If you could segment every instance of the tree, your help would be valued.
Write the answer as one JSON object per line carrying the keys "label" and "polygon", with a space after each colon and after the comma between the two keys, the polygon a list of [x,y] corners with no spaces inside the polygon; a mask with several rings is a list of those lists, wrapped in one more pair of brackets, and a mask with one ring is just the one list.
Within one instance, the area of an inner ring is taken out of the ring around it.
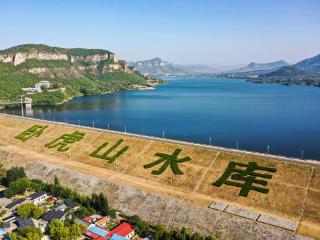
{"label": "tree", "polygon": [[61,221],[57,219],[54,219],[48,226],[49,234],[50,238],[56,240],[74,240],[78,239],[81,235],[81,230],[82,228],[77,224],[73,224],[69,226],[67,226]]}
{"label": "tree", "polygon": [[7,232],[7,237],[11,240],[16,240],[17,238],[17,234],[13,232],[9,232],[8,234]]}
{"label": "tree", "polygon": [[95,213],[95,212],[93,209],[89,208],[88,208],[81,206],[79,210],[76,213],[76,215],[77,217],[82,219],[83,218],[87,216],[89,216]]}
{"label": "tree", "polygon": [[156,240],[165,239],[162,237],[166,234],[166,230],[164,226],[159,224],[157,226],[156,224],[153,228],[154,233],[153,234],[153,239]]}
{"label": "tree", "polygon": [[101,193],[98,195],[94,193],[91,197],[91,205],[93,209],[100,212],[105,215],[106,214],[107,214],[109,209],[108,202],[103,193]]}
{"label": "tree", "polygon": [[37,219],[41,217],[43,213],[42,209],[41,209],[34,204],[32,203],[24,203],[19,206],[17,211],[18,215],[22,218],[32,218]]}
{"label": "tree", "polygon": [[150,225],[139,217],[140,216],[135,215],[127,217],[128,222],[134,226],[136,231],[138,235],[141,235],[145,233],[150,231]]}
{"label": "tree", "polygon": [[37,192],[41,192],[45,190],[46,185],[40,180],[34,179],[32,179],[31,182],[31,189]]}
{"label": "tree", "polygon": [[27,226],[27,227],[22,228],[18,230],[17,240],[41,240],[43,236],[43,233],[42,233],[40,228],[31,226]]}
{"label": "tree", "polygon": [[25,178],[26,176],[24,169],[21,167],[14,167],[12,168],[8,170],[7,169],[6,175],[5,182],[4,182],[6,186],[9,186],[11,182],[17,181],[16,180],[21,178]]}
{"label": "tree", "polygon": [[109,209],[108,214],[111,218],[116,218],[117,216],[117,212],[114,210],[110,210]]}
{"label": "tree", "polygon": [[3,168],[3,164],[0,163],[0,184],[4,182],[3,181],[5,180],[6,173],[6,170]]}
{"label": "tree", "polygon": [[0,218],[6,214],[7,212],[7,210],[5,209],[1,209],[2,208],[0,205],[0,214]]}
{"label": "tree", "polygon": [[30,187],[30,181],[25,177],[21,178],[20,178],[12,182],[10,182],[9,187],[4,191],[4,195],[9,198],[17,194],[24,194],[26,190]]}
{"label": "tree", "polygon": [[42,233],[40,228],[35,227],[31,226],[27,226],[18,230],[17,233],[11,232],[8,233],[7,236],[9,239],[14,240],[41,240],[43,236],[43,233]]}

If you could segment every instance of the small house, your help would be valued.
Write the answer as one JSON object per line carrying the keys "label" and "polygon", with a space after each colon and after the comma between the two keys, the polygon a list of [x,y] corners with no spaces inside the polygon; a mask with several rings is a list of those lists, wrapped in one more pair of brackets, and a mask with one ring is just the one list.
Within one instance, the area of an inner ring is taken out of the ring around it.
{"label": "small house", "polygon": [[26,199],[24,198],[20,198],[22,199],[19,199],[10,203],[6,206],[7,209],[14,210],[18,208],[22,203],[26,202]]}
{"label": "small house", "polygon": [[36,205],[44,202],[48,197],[48,195],[44,192],[38,192],[31,194],[29,197],[30,200],[28,200],[32,203],[36,204]]}
{"label": "small house", "polygon": [[122,237],[130,239],[134,236],[135,232],[133,226],[130,224],[126,222],[124,222],[120,224],[111,231],[108,233],[107,237],[111,238],[111,240],[114,235],[118,235]]}
{"label": "small house", "polygon": [[98,227],[94,225],[92,225],[83,233],[86,237],[97,240],[100,239],[104,238],[105,239],[106,235],[107,237],[108,231],[106,229]]}
{"label": "small house", "polygon": [[73,210],[75,210],[79,209],[79,207],[77,203],[70,200],[65,200],[64,203],[66,206]]}
{"label": "small house", "polygon": [[66,211],[54,210],[56,209],[52,210],[51,210],[44,214],[41,218],[41,220],[45,221],[50,223],[53,219],[64,220],[65,220],[65,218],[67,214],[67,212]]}
{"label": "small house", "polygon": [[16,228],[19,229],[29,226],[33,226],[34,227],[35,225],[32,219],[31,218],[25,219],[21,219],[23,218],[19,219],[16,221],[18,227]]}
{"label": "small house", "polygon": [[97,221],[96,222],[95,224],[98,226],[104,227],[110,220],[110,217],[109,216],[105,216],[103,217]]}

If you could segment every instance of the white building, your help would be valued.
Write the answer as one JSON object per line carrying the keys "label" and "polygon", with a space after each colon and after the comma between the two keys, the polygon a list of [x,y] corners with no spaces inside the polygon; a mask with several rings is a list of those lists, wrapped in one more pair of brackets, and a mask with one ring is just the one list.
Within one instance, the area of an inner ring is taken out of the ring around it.
{"label": "white building", "polygon": [[34,88],[22,88],[23,91],[27,92],[27,94],[40,93],[42,92],[42,87],[49,88],[50,86],[50,82],[46,80],[42,80],[44,81],[41,81],[37,83],[36,83]]}
{"label": "white building", "polygon": [[38,83],[43,84],[41,85],[47,88],[51,87],[50,86],[50,82],[46,80],[43,80]]}
{"label": "white building", "polygon": [[32,203],[37,204],[44,202],[48,197],[48,195],[46,193],[42,192],[38,192],[34,193],[29,196],[30,200],[28,200]]}

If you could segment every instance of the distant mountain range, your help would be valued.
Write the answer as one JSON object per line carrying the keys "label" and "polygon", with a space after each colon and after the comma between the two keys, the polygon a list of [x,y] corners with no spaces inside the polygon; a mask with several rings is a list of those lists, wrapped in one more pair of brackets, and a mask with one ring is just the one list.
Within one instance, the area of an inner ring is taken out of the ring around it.
{"label": "distant mountain range", "polygon": [[129,66],[131,67],[142,74],[151,75],[186,75],[188,72],[178,66],[177,66],[172,63],[170,63],[159,58],[153,58],[153,59],[134,62],[129,62]]}
{"label": "distant mountain range", "polygon": [[186,65],[178,64],[174,64],[163,60],[157,57],[149,60],[138,61],[134,62],[129,62],[129,66],[133,67],[134,69],[142,74],[153,75],[176,75],[176,76],[196,74],[204,74],[221,72],[221,70],[217,66],[201,64]]}
{"label": "distant mountain range", "polygon": [[285,66],[286,66],[290,65],[286,62],[282,60],[277,61],[268,63],[257,63],[253,62],[249,63],[246,67],[243,67],[238,69],[234,69],[230,71],[227,72],[231,73],[248,73],[248,72],[252,73],[256,72],[257,73],[271,72],[279,69]]}
{"label": "distant mountain range", "polygon": [[306,59],[299,62],[293,65],[287,66],[282,67],[277,70],[267,73],[259,75],[257,79],[251,80],[255,82],[273,82],[285,84],[293,84],[291,83],[309,85],[320,86],[320,54],[310,58]]}
{"label": "distant mountain range", "polygon": [[245,78],[253,82],[267,82],[269,83],[274,82],[284,84],[302,84],[320,86],[320,54],[314,57],[309,58],[295,64],[291,65],[282,60],[266,63],[258,63],[252,62],[245,66],[230,68],[211,65],[182,65],[170,63],[159,58],[156,58],[148,60],[134,62],[130,62],[129,65],[135,70],[143,74],[150,75],[173,75],[177,76],[196,75],[211,75],[236,78]]}
{"label": "distant mountain range", "polygon": [[320,74],[320,54],[316,56],[311,58],[306,59],[297,63],[293,65],[281,68],[279,70],[263,75],[266,77],[274,77],[278,76],[285,77],[290,77],[306,75],[312,76],[316,76]]}

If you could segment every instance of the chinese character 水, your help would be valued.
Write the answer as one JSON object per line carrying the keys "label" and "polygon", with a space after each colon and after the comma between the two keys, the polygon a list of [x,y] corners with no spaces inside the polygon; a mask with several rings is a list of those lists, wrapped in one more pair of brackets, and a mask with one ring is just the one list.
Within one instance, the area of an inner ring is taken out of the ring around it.
{"label": "chinese character \u6c34", "polygon": [[151,163],[144,165],[144,168],[150,168],[162,163],[164,164],[157,170],[153,170],[151,173],[155,175],[159,175],[163,173],[167,168],[168,168],[169,164],[174,174],[178,175],[182,175],[183,173],[179,168],[178,163],[182,163],[184,162],[191,161],[191,159],[189,156],[179,159],[178,160],[178,156],[182,150],[180,149],[176,149],[171,155],[169,154],[161,153],[157,153],[154,155],[160,157],[159,159]]}

